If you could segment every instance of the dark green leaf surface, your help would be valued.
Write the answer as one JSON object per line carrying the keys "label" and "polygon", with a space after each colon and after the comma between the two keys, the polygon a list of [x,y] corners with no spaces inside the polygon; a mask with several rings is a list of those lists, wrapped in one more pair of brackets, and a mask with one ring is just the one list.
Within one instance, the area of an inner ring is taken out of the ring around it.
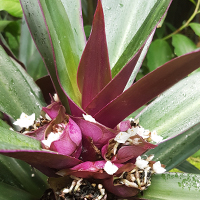
{"label": "dark green leaf surface", "polygon": [[172,59],[173,55],[172,49],[171,49],[169,45],[166,41],[161,39],[157,39],[152,42],[149,48],[147,55],[147,63],[148,67],[150,70],[151,71],[155,70],[156,68],[164,64],[168,61]]}
{"label": "dark green leaf surface", "polygon": [[199,174],[200,174],[200,170],[193,165],[189,162],[186,160],[184,161],[180,164],[177,166],[175,167],[181,171],[188,173]]}
{"label": "dark green leaf surface", "polygon": [[81,101],[81,96],[77,84],[76,80],[77,72],[78,65],[85,45],[85,37],[83,28],[81,23],[80,16],[80,1],[77,0],[72,2],[66,1],[56,0],[58,1],[40,1],[41,5],[50,34],[53,46],[54,53],[55,57],[56,65],[60,82],[65,91],[69,96],[76,104],[80,105]]}
{"label": "dark green leaf surface", "polygon": [[15,200],[13,199],[18,200],[36,200],[37,198],[25,191],[10,185],[0,182],[0,199],[5,200]]}
{"label": "dark green leaf surface", "polygon": [[7,11],[10,14],[16,17],[22,17],[23,14],[22,11],[19,0],[0,0],[0,11],[3,10]]}
{"label": "dark green leaf surface", "polygon": [[13,21],[1,20],[0,21],[0,32],[2,32],[7,25]]}
{"label": "dark green leaf surface", "polygon": [[10,116],[15,119],[19,118],[22,112],[23,112],[29,115],[33,113],[35,113],[37,118],[40,114],[41,108],[45,105],[43,100],[42,95],[39,89],[34,82],[31,77],[28,76],[22,67],[8,56],[5,52],[1,46],[0,47],[0,86],[1,84],[0,91],[0,109],[1,111],[6,113]]}
{"label": "dark green leaf surface", "polygon": [[142,199],[159,200],[195,200],[199,199],[200,189],[200,175],[189,174],[179,173],[165,173],[167,174],[155,175],[152,178],[152,184],[145,192],[144,190],[143,196],[139,197]]}
{"label": "dark green leaf surface", "polygon": [[134,0],[125,0],[127,1],[119,0],[103,0],[102,3],[105,17],[106,35],[108,46],[109,55],[111,68],[112,68],[112,75],[115,76],[122,68],[133,56],[139,49],[145,41],[153,29],[159,21],[165,12],[169,5],[171,1],[169,0],[164,1],[162,0],[154,0],[150,1],[142,0],[138,1]]}
{"label": "dark green leaf surface", "polygon": [[189,24],[191,28],[192,28],[196,35],[198,35],[200,38],[200,24],[198,23],[191,23]]}
{"label": "dark green leaf surface", "polygon": [[23,161],[12,158],[6,156],[0,155],[0,182],[2,182],[23,190],[30,193],[31,194],[38,198],[41,197],[45,190],[48,188],[47,183],[47,177],[45,178],[42,177],[41,172],[38,171]]}
{"label": "dark green leaf surface", "polygon": [[176,135],[183,132],[200,122],[200,94],[199,96],[200,90],[200,73],[198,72],[182,80],[162,94],[144,109],[142,113],[138,116],[141,124],[144,128],[147,128],[152,131],[155,130],[165,139]]}
{"label": "dark green leaf surface", "polygon": [[181,34],[176,34],[172,36],[172,45],[173,45],[175,49],[174,48],[174,53],[178,56],[180,56],[195,50],[196,48],[196,46],[192,40],[191,40],[187,37]]}

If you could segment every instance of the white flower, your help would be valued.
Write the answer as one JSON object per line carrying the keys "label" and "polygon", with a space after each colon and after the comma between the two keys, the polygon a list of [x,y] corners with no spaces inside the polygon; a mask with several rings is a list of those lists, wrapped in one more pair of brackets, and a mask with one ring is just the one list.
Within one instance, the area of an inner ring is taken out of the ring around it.
{"label": "white flower", "polygon": [[166,169],[162,167],[160,161],[157,162],[153,164],[153,169],[155,173],[160,174],[164,173],[166,170]]}
{"label": "white flower", "polygon": [[52,142],[53,142],[59,139],[59,138],[62,133],[63,132],[56,132],[58,133],[51,132],[48,136],[46,140],[42,140],[41,142],[46,146],[50,148]]}
{"label": "white flower", "polygon": [[112,175],[117,172],[118,169],[119,168],[110,161],[107,161],[104,167],[104,171],[105,170],[107,174]]}
{"label": "white flower", "polygon": [[154,132],[151,132],[151,140],[157,143],[159,143],[163,141],[163,137],[156,134],[158,133],[156,131],[152,131]]}
{"label": "white flower", "polygon": [[91,115],[85,114],[87,115],[83,114],[83,118],[87,121],[96,123],[96,121]]}
{"label": "white flower", "polygon": [[133,127],[131,129],[130,127],[127,131],[130,135],[130,137],[136,135],[137,131],[137,128]]}
{"label": "white flower", "polygon": [[122,132],[118,133],[114,139],[116,142],[121,143],[125,143],[126,141],[130,136],[130,134],[126,132]]}
{"label": "white flower", "polygon": [[136,159],[135,165],[139,168],[142,169],[144,169],[148,167],[148,163],[150,162],[147,161],[142,159],[141,156],[138,156]]}
{"label": "white flower", "polygon": [[35,113],[33,113],[33,114],[29,116],[26,114],[22,112],[22,114],[21,114],[19,119],[16,120],[18,121],[16,121],[12,124],[20,126],[21,128],[25,128],[24,127],[28,129],[30,125],[31,127],[34,123],[35,119]]}
{"label": "white flower", "polygon": [[54,101],[59,102],[60,101],[58,96],[56,92],[53,97]]}
{"label": "white flower", "polygon": [[149,130],[146,130],[142,127],[136,127],[137,129],[137,134],[139,135],[144,139],[150,138],[149,137],[149,132],[150,134]]}

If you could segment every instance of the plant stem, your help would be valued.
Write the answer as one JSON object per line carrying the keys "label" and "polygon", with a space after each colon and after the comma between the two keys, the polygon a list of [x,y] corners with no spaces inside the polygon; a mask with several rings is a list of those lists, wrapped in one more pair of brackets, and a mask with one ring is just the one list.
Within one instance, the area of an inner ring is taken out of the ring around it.
{"label": "plant stem", "polygon": [[172,33],[163,38],[163,40],[166,40],[170,38],[174,35],[176,34],[188,26],[189,24],[200,11],[199,12],[200,0],[198,0],[197,5],[196,3],[196,7],[193,13],[186,23],[184,24],[175,31]]}

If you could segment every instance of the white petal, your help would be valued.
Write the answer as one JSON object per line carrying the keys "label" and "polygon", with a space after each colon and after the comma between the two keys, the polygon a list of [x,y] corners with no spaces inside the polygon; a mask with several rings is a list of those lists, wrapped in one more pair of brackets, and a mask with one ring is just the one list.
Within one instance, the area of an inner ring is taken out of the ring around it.
{"label": "white petal", "polygon": [[112,175],[117,172],[118,169],[119,168],[110,161],[107,161],[104,167],[104,170],[108,173],[106,174]]}
{"label": "white petal", "polygon": [[46,146],[50,148],[52,142],[53,142],[59,139],[59,138],[62,133],[61,132],[55,133],[51,132],[48,136],[46,140],[42,140],[41,142]]}
{"label": "white petal", "polygon": [[141,156],[138,156],[136,159],[135,165],[139,168],[142,169],[144,169],[148,167],[148,163],[150,162],[147,161],[142,159]]}
{"label": "white petal", "polygon": [[88,121],[96,123],[96,121],[91,115],[85,114],[87,115],[83,114],[83,118],[87,121]]}
{"label": "white petal", "polygon": [[133,127],[130,129],[130,127],[127,131],[130,135],[130,137],[136,135],[137,131],[137,128]]}
{"label": "white petal", "polygon": [[130,136],[130,134],[126,132],[122,132],[118,133],[116,137],[113,139],[119,143],[125,143],[126,141]]}
{"label": "white petal", "polygon": [[166,169],[162,167],[160,161],[157,162],[153,164],[153,169],[155,173],[160,174],[164,173],[166,170]]}
{"label": "white petal", "polygon": [[151,134],[151,140],[157,143],[159,143],[163,141],[163,137],[159,135],[158,136],[156,131],[153,131]]}
{"label": "white petal", "polygon": [[21,114],[19,119],[16,119],[18,120],[13,123],[15,125],[21,126],[19,127],[23,128],[26,127],[24,128],[29,128],[30,125],[31,127],[34,123],[35,119],[35,113],[31,114],[33,115],[28,116],[27,114],[23,113]]}
{"label": "white petal", "polygon": [[56,92],[53,97],[54,101],[59,102],[60,101],[58,96]]}

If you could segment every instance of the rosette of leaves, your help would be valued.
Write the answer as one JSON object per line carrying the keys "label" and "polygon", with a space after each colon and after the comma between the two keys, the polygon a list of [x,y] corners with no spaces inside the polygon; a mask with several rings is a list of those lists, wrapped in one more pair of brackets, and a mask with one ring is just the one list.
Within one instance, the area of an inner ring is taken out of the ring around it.
{"label": "rosette of leaves", "polygon": [[[23,11],[32,36],[46,66],[53,85],[60,100],[59,107],[56,103],[46,107],[40,90],[3,44],[0,51],[1,59],[1,85],[0,110],[16,121],[23,112],[29,115],[35,112],[37,119],[42,109],[49,115],[52,121],[66,120],[67,124],[63,125],[66,130],[76,129],[79,134],[78,140],[69,135],[65,134],[65,139],[56,143],[47,150],[43,147],[41,141],[49,131],[48,127],[52,127],[53,123],[48,124],[43,134],[37,133],[35,138],[10,130],[4,127],[0,127],[0,150],[1,154],[23,160],[47,175],[54,176],[61,174],[70,174],[83,178],[106,179],[111,180],[108,174],[100,173],[106,162],[99,161],[97,156],[92,154],[93,162],[87,162],[90,156],[84,154],[85,158],[80,158],[82,151],[80,147],[85,144],[88,148],[101,150],[102,145],[106,145],[108,141],[116,136],[116,126],[130,115],[134,117],[133,112],[145,105],[145,109],[135,118],[140,118],[140,124],[151,131],[156,130],[165,140],[153,149],[143,152],[147,155],[154,154],[154,161],[159,160],[169,170],[176,166],[185,166],[186,172],[200,173],[184,160],[199,149],[198,136],[199,128],[199,72],[188,77],[186,76],[199,67],[200,50],[195,51],[172,60],[150,73],[134,84],[134,80],[153,36],[156,27],[162,17],[165,13],[171,1],[154,0],[150,1],[143,1],[99,0],[93,21],[91,35],[86,43],[81,12],[81,4],[79,0],[70,1],[66,0],[50,1],[34,1],[20,0]],[[142,197],[138,196],[132,198],[159,199],[193,199],[198,197],[199,191],[199,175],[189,174],[168,174],[153,176],[151,186],[144,192]],[[69,137],[75,145],[73,152],[66,154],[64,148],[59,149]],[[128,188],[125,192],[120,190],[117,196],[130,197],[138,193]],[[81,114],[88,114],[95,118],[97,124],[85,121]],[[80,142],[82,136],[88,136],[85,141]],[[46,78],[42,82],[47,85]],[[105,187],[107,183],[101,182]],[[117,190],[112,188],[111,192]]]}

